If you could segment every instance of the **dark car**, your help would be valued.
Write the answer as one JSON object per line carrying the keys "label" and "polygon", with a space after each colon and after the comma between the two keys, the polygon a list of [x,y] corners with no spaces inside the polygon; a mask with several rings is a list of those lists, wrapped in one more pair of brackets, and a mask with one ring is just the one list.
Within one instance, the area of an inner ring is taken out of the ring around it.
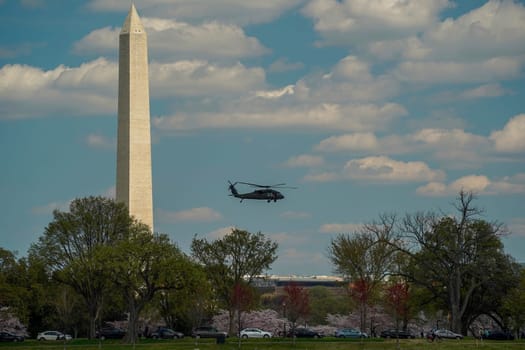
{"label": "dark car", "polygon": [[171,329],[162,327],[160,328],[150,334],[149,335],[150,338],[157,339],[179,339],[184,337],[184,334],[180,332],[175,331]]}
{"label": "dark car", "polygon": [[390,329],[386,330],[385,330],[380,333],[380,337],[385,338],[390,338],[409,339],[414,339],[415,335],[409,331]]}
{"label": "dark car", "polygon": [[310,328],[298,327],[300,328],[295,328],[295,330],[290,330],[289,334],[288,332],[288,337],[306,338],[320,338],[324,336],[320,333],[316,331],[309,329]]}
{"label": "dark car", "polygon": [[204,326],[196,328],[195,328],[192,333],[192,337],[209,338],[224,338],[228,336],[226,332],[223,332],[218,330],[214,327],[210,326]]}
{"label": "dark car", "polygon": [[500,330],[488,330],[482,335],[483,339],[494,340],[514,340],[514,336],[512,333]]}
{"label": "dark car", "polygon": [[24,337],[22,336],[16,335],[12,333],[4,331],[0,332],[0,342],[20,342],[24,341]]}
{"label": "dark car", "polygon": [[102,340],[107,339],[121,339],[126,335],[126,331],[120,328],[114,327],[106,327],[102,328],[96,332],[96,338],[98,338]]}

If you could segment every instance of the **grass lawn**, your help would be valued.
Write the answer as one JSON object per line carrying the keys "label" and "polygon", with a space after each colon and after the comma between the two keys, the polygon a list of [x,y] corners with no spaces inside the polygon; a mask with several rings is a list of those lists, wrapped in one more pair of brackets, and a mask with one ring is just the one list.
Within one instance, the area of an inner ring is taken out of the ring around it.
{"label": "grass lawn", "polygon": [[202,339],[196,340],[188,337],[180,340],[141,340],[135,344],[126,344],[119,340],[110,340],[100,341],[96,340],[76,339],[68,342],[58,341],[51,341],[41,342],[30,339],[20,343],[0,343],[0,349],[31,350],[106,350],[208,350],[282,350],[286,349],[307,350],[395,350],[399,349],[408,350],[519,350],[525,350],[525,341],[521,340],[511,341],[479,341],[469,338],[462,340],[447,340],[437,343],[428,343],[425,339],[403,340],[398,341],[394,340],[373,339],[364,341],[354,340],[342,340],[330,337],[321,339],[299,339],[294,342],[289,339],[276,338],[269,340],[258,339],[252,340],[243,340],[239,346],[238,338],[228,338],[224,344],[216,344],[215,339]]}

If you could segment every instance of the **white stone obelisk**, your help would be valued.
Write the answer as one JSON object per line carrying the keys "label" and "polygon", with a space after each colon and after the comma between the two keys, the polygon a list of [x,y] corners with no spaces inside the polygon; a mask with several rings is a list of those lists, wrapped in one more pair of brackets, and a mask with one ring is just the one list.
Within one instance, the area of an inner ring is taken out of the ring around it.
{"label": "white stone obelisk", "polygon": [[118,130],[117,153],[116,200],[124,203],[128,206],[130,214],[150,227],[153,233],[153,210],[152,187],[151,152],[150,119],[149,96],[148,65],[147,36],[138,14],[134,5],[132,4],[119,36],[119,79],[118,102]]}

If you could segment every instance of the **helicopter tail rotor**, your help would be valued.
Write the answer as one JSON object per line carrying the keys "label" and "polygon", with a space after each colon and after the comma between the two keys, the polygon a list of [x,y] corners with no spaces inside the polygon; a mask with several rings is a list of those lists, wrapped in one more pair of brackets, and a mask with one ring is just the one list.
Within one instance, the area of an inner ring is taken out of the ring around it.
{"label": "helicopter tail rotor", "polygon": [[230,181],[228,181],[229,185],[229,187],[228,188],[231,193],[230,196],[238,196],[239,194],[236,189],[235,186],[237,183],[238,182],[233,183]]}

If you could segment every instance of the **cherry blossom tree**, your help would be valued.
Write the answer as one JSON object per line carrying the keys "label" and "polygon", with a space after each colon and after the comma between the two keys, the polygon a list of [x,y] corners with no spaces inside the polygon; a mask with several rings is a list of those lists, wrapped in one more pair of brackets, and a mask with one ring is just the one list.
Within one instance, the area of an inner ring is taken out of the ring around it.
{"label": "cherry blossom tree", "polygon": [[309,298],[308,291],[300,286],[295,282],[291,282],[284,287],[285,294],[285,298],[284,300],[286,308],[286,315],[285,315],[292,325],[292,331],[295,330],[296,324],[299,319],[306,319],[310,311]]}

